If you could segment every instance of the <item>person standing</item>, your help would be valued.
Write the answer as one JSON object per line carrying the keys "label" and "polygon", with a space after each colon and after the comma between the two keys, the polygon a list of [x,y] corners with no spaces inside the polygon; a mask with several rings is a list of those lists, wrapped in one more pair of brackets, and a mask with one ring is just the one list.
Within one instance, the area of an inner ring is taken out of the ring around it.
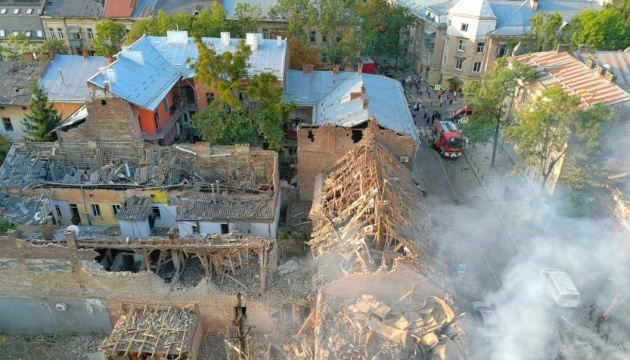
{"label": "person standing", "polygon": [[608,341],[612,331],[610,324],[606,323],[602,325],[603,335],[602,333],[601,338],[605,338],[605,343],[608,343]]}
{"label": "person standing", "polygon": [[595,312],[598,307],[598,306],[595,300],[589,307],[590,309],[588,314],[589,316],[589,320],[592,320],[592,316],[594,312]]}
{"label": "person standing", "polygon": [[599,315],[596,321],[596,324],[597,334],[598,332],[599,334],[601,325],[605,322],[605,318],[603,314],[603,313],[600,315]]}

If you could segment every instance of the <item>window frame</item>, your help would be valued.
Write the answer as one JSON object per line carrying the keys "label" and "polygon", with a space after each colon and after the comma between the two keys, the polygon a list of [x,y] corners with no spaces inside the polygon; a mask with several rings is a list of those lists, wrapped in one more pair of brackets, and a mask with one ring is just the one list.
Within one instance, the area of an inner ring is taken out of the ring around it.
{"label": "window frame", "polygon": [[55,33],[54,28],[49,27],[48,29],[48,33],[50,38],[56,38],[56,37]]}
{"label": "window frame", "polygon": [[467,32],[469,27],[469,24],[467,23],[461,23],[460,30],[460,31],[465,32]]}
{"label": "window frame", "polygon": [[89,204],[91,205],[92,215],[94,217],[101,217],[102,215],[101,211],[100,206],[99,204]]}
{"label": "window frame", "polygon": [[94,33],[92,28],[86,28],[87,32],[87,36],[90,40],[94,38]]}
{"label": "window frame", "polygon": [[456,57],[455,59],[455,63],[454,68],[455,70],[462,71],[463,65],[463,63],[465,59],[463,58]]}
{"label": "window frame", "polygon": [[59,39],[64,39],[63,29],[61,28],[57,28],[57,34]]}
{"label": "window frame", "polygon": [[458,39],[458,44],[457,51],[460,52],[465,52],[466,50],[466,39],[460,39],[462,38]]}
{"label": "window frame", "polygon": [[158,206],[152,206],[152,213],[155,219],[161,219],[161,214],[160,207]]}
{"label": "window frame", "polygon": [[476,52],[477,54],[481,54],[485,52],[485,42],[477,42],[477,47]]}
{"label": "window frame", "polygon": [[[14,127],[12,123],[11,118],[6,117],[2,117],[2,121],[3,125],[5,131],[9,132],[10,130],[11,132],[15,131]],[[10,126],[7,126],[7,122],[8,124]]]}
{"label": "window frame", "polygon": [[310,43],[316,43],[316,32],[315,30],[311,30],[309,34],[309,39]]}
{"label": "window frame", "polygon": [[[480,61],[476,61],[478,62],[473,62],[473,72],[476,73],[480,73],[482,68],[482,62]],[[475,66],[476,68],[478,64],[478,68],[479,69],[475,70]]]}

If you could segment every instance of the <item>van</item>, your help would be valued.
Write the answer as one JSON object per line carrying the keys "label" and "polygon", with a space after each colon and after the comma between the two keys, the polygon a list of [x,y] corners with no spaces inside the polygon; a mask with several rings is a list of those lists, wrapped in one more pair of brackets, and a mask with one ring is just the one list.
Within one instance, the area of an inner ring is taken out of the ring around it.
{"label": "van", "polygon": [[545,284],[548,292],[558,306],[573,308],[578,306],[580,301],[580,295],[576,287],[570,277],[564,272],[560,270],[552,268],[544,268],[539,270],[539,273]]}
{"label": "van", "polygon": [[464,117],[471,117],[473,112],[473,106],[469,105],[468,106],[464,105],[463,105],[458,109],[456,109],[451,112],[451,120],[458,120]]}

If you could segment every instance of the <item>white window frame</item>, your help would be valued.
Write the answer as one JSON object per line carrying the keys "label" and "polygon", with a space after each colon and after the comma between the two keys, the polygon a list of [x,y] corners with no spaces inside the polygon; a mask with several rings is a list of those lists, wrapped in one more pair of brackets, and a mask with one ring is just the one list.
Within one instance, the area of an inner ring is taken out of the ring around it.
{"label": "white window frame", "polygon": [[48,34],[50,38],[54,38],[56,37],[55,34],[54,28],[49,27],[48,30]]}
{"label": "white window frame", "polygon": [[43,30],[37,30],[36,32],[36,36],[39,38],[43,38]]}
{"label": "white window frame", "polygon": [[19,14],[20,10],[21,9],[17,8],[13,10],[13,14],[15,15]]}
{"label": "white window frame", "polygon": [[[480,61],[473,63],[473,72],[476,73],[480,73],[482,68],[482,62]],[[476,68],[478,69],[475,69]]]}
{"label": "white window frame", "polygon": [[100,205],[98,204],[91,204],[92,213],[93,217],[101,217],[101,212]]}
{"label": "white window frame", "polygon": [[0,29],[0,37],[5,37],[6,35],[6,33],[4,29]]}
{"label": "white window frame", "polygon": [[25,37],[31,37],[32,33],[32,31],[28,30],[26,31],[25,32]]}
{"label": "white window frame", "polygon": [[0,10],[0,14],[4,15],[5,13],[6,15],[7,10],[8,9],[4,8]]}
{"label": "white window frame", "polygon": [[93,39],[94,37],[94,33],[92,28],[87,28],[87,33],[88,39]]}
{"label": "white window frame", "polygon": [[[11,132],[16,130],[15,129],[10,118],[6,117],[2,117],[2,123],[4,130],[8,132],[11,131]],[[8,129],[6,125],[7,123],[7,121],[10,126],[10,129]]]}
{"label": "white window frame", "polygon": [[466,50],[466,39],[459,39],[458,42],[458,46],[457,51],[461,52],[465,52]]}
{"label": "white window frame", "polygon": [[31,15],[33,11],[33,10],[32,8],[28,8],[26,11],[27,16],[28,15]]}
{"label": "white window frame", "polygon": [[485,51],[485,42],[478,42],[477,45],[477,49],[476,49],[478,54],[484,53]]}
{"label": "white window frame", "polygon": [[59,39],[64,39],[63,29],[61,28],[57,28],[57,34]]}
{"label": "white window frame", "polygon": [[464,59],[462,58],[457,58],[456,56],[455,60],[455,64],[454,69],[460,71],[462,70],[463,64]]}

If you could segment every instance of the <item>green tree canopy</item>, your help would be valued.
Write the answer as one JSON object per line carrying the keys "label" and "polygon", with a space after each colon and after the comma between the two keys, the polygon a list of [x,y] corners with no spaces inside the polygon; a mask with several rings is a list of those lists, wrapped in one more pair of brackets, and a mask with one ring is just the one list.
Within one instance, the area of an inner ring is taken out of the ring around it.
{"label": "green tree canopy", "polygon": [[309,29],[315,29],[318,18],[318,11],[314,3],[309,0],[278,0],[276,5],[271,8],[269,14],[273,20],[285,20],[287,25],[286,31],[287,29],[286,37],[294,37],[304,42],[308,40]]}
{"label": "green tree canopy", "polygon": [[46,92],[35,83],[31,88],[31,102],[28,109],[28,113],[25,118],[23,123],[26,136],[29,140],[40,142],[51,142],[57,140],[57,134],[51,131],[59,124],[61,119],[57,112],[53,107],[53,104],[47,105],[48,99]]}
{"label": "green tree canopy", "polygon": [[262,10],[260,6],[244,3],[238,2],[235,7],[234,11],[236,18],[236,27],[238,31],[235,36],[239,37],[244,38],[246,33],[257,32],[259,21],[262,15]]}
{"label": "green tree canopy", "polygon": [[0,164],[3,164],[6,157],[10,150],[12,145],[11,141],[8,137],[4,135],[0,135]]}
{"label": "green tree canopy", "polygon": [[49,53],[51,47],[55,47],[58,54],[67,54],[69,51],[62,39],[46,39],[42,44],[33,43],[26,37],[24,33],[10,34],[7,42],[0,43],[0,60],[21,60],[24,52],[32,52],[36,54],[38,60],[41,60],[44,53]]}
{"label": "green tree canopy", "polygon": [[468,125],[464,126],[463,133],[471,143],[485,143],[494,138],[494,145],[491,166],[494,166],[494,162],[499,132],[505,117],[511,106],[511,101],[505,101],[512,97],[520,82],[525,83],[532,81],[537,77],[536,71],[513,58],[511,65],[505,58],[499,58],[492,69],[483,76],[481,82],[473,82],[467,90],[468,93],[473,94],[470,104],[474,107],[473,115]]}
{"label": "green tree canopy", "polygon": [[630,45],[630,26],[627,21],[627,15],[614,7],[604,7],[602,10],[588,9],[576,15],[572,20],[569,26],[567,41],[573,48],[577,48],[581,45],[586,45],[590,51],[620,50],[624,49]]}
{"label": "green tree canopy", "polygon": [[126,28],[124,24],[107,19],[103,19],[97,23],[95,30],[96,32],[94,39],[92,41],[96,55],[111,56],[119,52],[126,36]]}
{"label": "green tree canopy", "polygon": [[[197,36],[195,40],[200,55],[193,66],[200,81],[215,90],[216,100],[209,105],[207,109],[194,116],[193,121],[196,128],[200,130],[203,139],[217,144],[255,143],[258,137],[262,137],[271,149],[279,150],[283,147],[284,137],[283,125],[287,122],[292,105],[284,103],[282,88],[277,86],[278,80],[275,75],[266,73],[256,75],[248,79],[248,59],[251,54],[251,50],[242,39],[234,52],[224,52],[219,54],[214,48],[208,48]],[[246,99],[247,109],[243,106]]]}
{"label": "green tree canopy", "polygon": [[541,11],[537,11],[534,17],[530,19],[531,24],[530,29],[526,34],[526,40],[524,43],[524,49],[529,52],[534,52],[555,50],[558,44],[562,41],[561,30],[563,26],[563,20],[561,15],[557,11],[552,14]]}

